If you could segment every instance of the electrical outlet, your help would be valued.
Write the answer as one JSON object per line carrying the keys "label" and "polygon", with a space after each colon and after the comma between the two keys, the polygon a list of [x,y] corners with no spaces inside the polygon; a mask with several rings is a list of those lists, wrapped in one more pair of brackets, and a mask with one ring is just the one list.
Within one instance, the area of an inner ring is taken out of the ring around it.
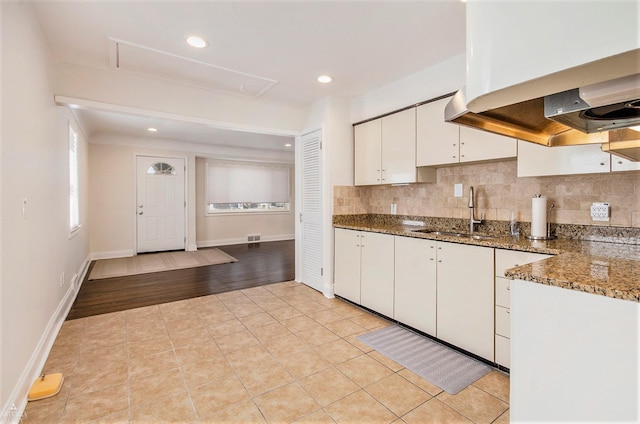
{"label": "electrical outlet", "polygon": [[392,203],[391,205],[390,212],[391,215],[396,215],[397,213],[397,205],[396,203]]}
{"label": "electrical outlet", "polygon": [[610,221],[610,204],[607,202],[593,202],[590,208],[590,213],[593,221]]}
{"label": "electrical outlet", "polygon": [[458,183],[454,184],[454,197],[458,197],[458,198],[463,196],[463,186],[461,183]]}

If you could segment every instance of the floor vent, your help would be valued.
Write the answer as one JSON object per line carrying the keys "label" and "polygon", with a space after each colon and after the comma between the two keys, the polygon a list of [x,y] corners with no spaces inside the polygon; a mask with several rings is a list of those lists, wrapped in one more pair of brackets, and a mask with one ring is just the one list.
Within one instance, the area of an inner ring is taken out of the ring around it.
{"label": "floor vent", "polygon": [[261,236],[260,234],[253,234],[247,236],[247,239],[249,243],[255,243],[260,242]]}

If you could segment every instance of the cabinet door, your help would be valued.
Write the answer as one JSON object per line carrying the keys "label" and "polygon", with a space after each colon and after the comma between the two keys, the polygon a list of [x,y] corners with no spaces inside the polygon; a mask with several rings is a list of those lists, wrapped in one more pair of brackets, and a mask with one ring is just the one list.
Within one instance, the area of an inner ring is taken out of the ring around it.
{"label": "cabinet door", "polygon": [[334,290],[336,294],[360,305],[360,287],[361,249],[360,245],[361,237],[361,233],[357,231],[342,229],[335,229],[335,252],[334,275]]}
{"label": "cabinet door", "polygon": [[548,147],[529,142],[518,140],[517,177],[577,174],[594,173],[606,173],[610,171],[610,161],[609,154],[601,151],[599,144],[553,147]]}
{"label": "cabinet door", "polygon": [[494,253],[492,248],[481,247],[451,243],[437,242],[437,337],[461,348],[491,361],[494,360]]}
{"label": "cabinet door", "polygon": [[611,154],[611,170],[615,172],[620,171],[625,171],[640,170],[640,162],[636,162]]}
{"label": "cabinet door", "polygon": [[394,319],[431,335],[436,336],[436,241],[396,236],[395,241],[395,274]]}
{"label": "cabinet door", "polygon": [[459,132],[460,126],[453,124],[444,121],[444,111],[446,104],[450,101],[451,97],[442,99],[422,105],[417,108],[416,132],[416,166],[430,166],[457,163],[459,162]]}
{"label": "cabinet door", "polygon": [[361,242],[361,304],[366,307],[374,310],[388,317],[393,317],[394,295],[394,236],[383,234],[366,232],[362,233]]}
{"label": "cabinet door", "polygon": [[415,156],[416,144],[416,123],[415,108],[411,108],[382,118],[382,148],[381,152],[382,162],[382,183],[384,184],[416,182],[417,173]]}
{"label": "cabinet door", "polygon": [[358,125],[354,127],[354,177],[355,185],[372,185],[381,183],[381,154],[382,132],[382,121],[378,119]]}
{"label": "cabinet door", "polygon": [[517,140],[512,138],[495,134],[462,126],[460,128],[460,162],[468,162],[498,159],[515,158],[517,155]]}

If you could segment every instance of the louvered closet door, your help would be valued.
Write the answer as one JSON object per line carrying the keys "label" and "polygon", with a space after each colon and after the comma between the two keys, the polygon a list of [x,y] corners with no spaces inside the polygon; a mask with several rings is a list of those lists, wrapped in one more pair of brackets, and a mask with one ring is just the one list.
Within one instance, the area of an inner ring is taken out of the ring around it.
{"label": "louvered closet door", "polygon": [[322,221],[322,198],[321,175],[322,171],[321,154],[321,130],[305,135],[301,137],[302,159],[302,204],[301,208],[302,264],[302,270],[301,274],[303,283],[319,291],[323,291],[322,271],[323,265],[323,252]]}

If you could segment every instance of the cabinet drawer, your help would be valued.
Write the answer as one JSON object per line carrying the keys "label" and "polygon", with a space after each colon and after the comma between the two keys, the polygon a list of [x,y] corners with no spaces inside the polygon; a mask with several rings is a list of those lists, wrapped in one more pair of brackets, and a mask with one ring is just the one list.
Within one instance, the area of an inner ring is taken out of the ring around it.
{"label": "cabinet drawer", "polygon": [[495,304],[502,307],[509,308],[510,306],[510,281],[512,280],[502,277],[495,277]]}
{"label": "cabinet drawer", "polygon": [[496,306],[495,311],[495,333],[502,336],[506,337],[510,337],[510,310],[507,308]]}
{"label": "cabinet drawer", "polygon": [[504,277],[504,271],[511,268],[551,257],[552,255],[510,250],[496,249],[495,254],[495,275],[498,277]]}
{"label": "cabinet drawer", "polygon": [[495,362],[507,368],[510,368],[510,339],[496,334],[495,339]]}

